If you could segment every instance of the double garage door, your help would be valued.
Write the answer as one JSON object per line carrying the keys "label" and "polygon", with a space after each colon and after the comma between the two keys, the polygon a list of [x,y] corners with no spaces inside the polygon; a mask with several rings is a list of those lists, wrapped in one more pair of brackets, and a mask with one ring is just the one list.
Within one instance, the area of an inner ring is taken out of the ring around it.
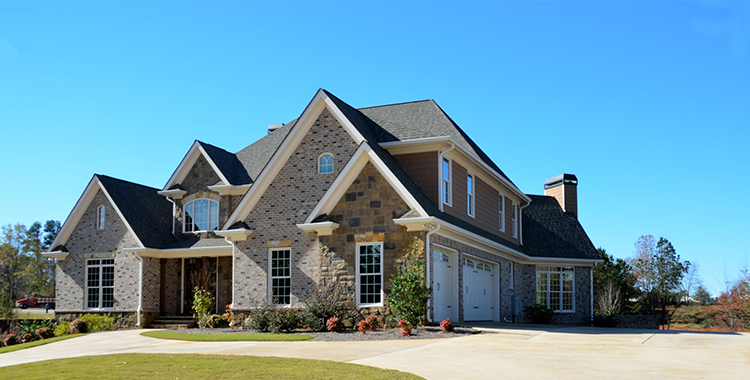
{"label": "double garage door", "polygon": [[469,258],[462,259],[463,281],[463,295],[464,321],[490,321],[494,319],[495,313],[495,286],[493,266],[491,264]]}

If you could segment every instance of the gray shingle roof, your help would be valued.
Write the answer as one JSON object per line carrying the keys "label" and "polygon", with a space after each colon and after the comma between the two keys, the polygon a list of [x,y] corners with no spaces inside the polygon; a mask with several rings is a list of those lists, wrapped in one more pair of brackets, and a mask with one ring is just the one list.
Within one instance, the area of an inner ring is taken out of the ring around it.
{"label": "gray shingle roof", "polygon": [[597,251],[577,219],[572,213],[565,213],[555,198],[550,196],[528,195],[533,201],[522,211],[523,235],[523,249],[529,256],[586,259],[600,259]]}
{"label": "gray shingle roof", "polygon": [[248,184],[252,182],[247,172],[236,155],[215,146],[197,140],[207,154],[214,163],[230,183],[232,185],[237,185]]}
{"label": "gray shingle roof", "polygon": [[288,134],[291,129],[297,120],[291,122],[258,140],[250,145],[237,152],[235,155],[245,171],[245,173],[250,182],[244,183],[250,183],[256,180],[262,170]]}
{"label": "gray shingle roof", "polygon": [[135,233],[144,245],[149,248],[159,248],[175,240],[172,234],[172,205],[165,197],[158,194],[159,189],[149,187],[103,175],[95,174],[100,181],[113,201]]}

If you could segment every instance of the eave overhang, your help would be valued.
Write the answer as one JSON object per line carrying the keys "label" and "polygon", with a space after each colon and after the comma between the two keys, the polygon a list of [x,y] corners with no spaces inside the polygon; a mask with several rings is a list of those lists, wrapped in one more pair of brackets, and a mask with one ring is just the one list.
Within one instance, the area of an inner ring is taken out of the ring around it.
{"label": "eave overhang", "polygon": [[218,235],[223,237],[228,240],[235,241],[243,241],[247,240],[247,238],[251,237],[254,231],[248,229],[242,228],[237,229],[213,231]]}
{"label": "eave overhang", "polygon": [[318,236],[328,236],[332,235],[333,231],[341,225],[335,222],[329,221],[325,222],[305,223],[295,225],[299,228],[307,232],[314,232],[318,234]]}
{"label": "eave overhang", "polygon": [[69,256],[70,252],[67,252],[59,250],[58,251],[42,252],[42,256],[46,258],[52,258],[60,260],[64,260]]}
{"label": "eave overhang", "polygon": [[179,189],[174,189],[172,190],[164,190],[156,192],[158,193],[158,194],[169,198],[176,199],[181,199],[187,192],[187,191]]}
{"label": "eave overhang", "polygon": [[556,264],[567,265],[592,266],[597,263],[604,262],[600,259],[560,258],[556,257],[541,257],[531,256],[512,248],[506,246],[435,217],[419,217],[417,218],[405,218],[393,219],[394,223],[406,227],[408,231],[430,231],[436,225],[441,226],[436,234],[452,239],[458,240],[465,244],[476,248],[514,261],[523,264],[547,264],[552,265]]}
{"label": "eave overhang", "polygon": [[166,249],[138,248],[127,248],[123,250],[126,252],[130,252],[142,257],[162,258],[166,259],[175,258],[211,257],[233,256],[233,246],[222,246],[220,247],[208,247],[188,248]]}
{"label": "eave overhang", "polygon": [[211,190],[216,192],[223,196],[224,195],[243,195],[247,192],[251,185],[250,183],[245,185],[218,185],[206,186]]}

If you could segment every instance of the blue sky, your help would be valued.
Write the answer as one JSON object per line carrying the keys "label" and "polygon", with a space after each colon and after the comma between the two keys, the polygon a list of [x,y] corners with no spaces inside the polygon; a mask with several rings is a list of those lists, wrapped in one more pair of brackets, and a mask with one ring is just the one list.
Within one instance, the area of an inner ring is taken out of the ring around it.
{"label": "blue sky", "polygon": [[471,135],[524,192],[540,194],[545,178],[565,172],[579,176],[579,218],[594,243],[617,257],[631,257],[639,235],[667,236],[683,259],[698,262],[700,278],[715,294],[746,265],[750,243],[750,148],[750,2],[300,2],[278,3],[252,2],[110,2],[0,3],[0,111],[1,225],[66,218],[94,172],[161,188],[196,138],[234,152],[263,136],[268,125],[297,118],[318,88],[324,88],[356,107],[432,98]]}

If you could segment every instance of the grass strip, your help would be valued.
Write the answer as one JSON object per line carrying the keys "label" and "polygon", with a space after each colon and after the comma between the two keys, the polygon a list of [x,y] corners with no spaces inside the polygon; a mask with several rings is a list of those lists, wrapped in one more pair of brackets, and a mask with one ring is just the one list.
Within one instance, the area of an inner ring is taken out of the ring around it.
{"label": "grass strip", "polygon": [[140,335],[154,338],[175,340],[192,341],[209,341],[213,342],[222,341],[304,341],[312,339],[312,336],[304,334],[246,334],[242,333],[220,334],[186,334],[169,331],[145,331]]}
{"label": "grass strip", "polygon": [[224,380],[239,379],[355,379],[423,379],[415,375],[403,372],[359,365],[329,361],[285,358],[226,355],[172,354],[117,354],[52,360],[5,367],[2,370],[3,378],[28,380],[43,379],[95,379],[99,380],[116,379],[172,379],[189,380],[220,379]]}
{"label": "grass strip", "polygon": [[73,338],[85,335],[86,334],[74,334],[72,335],[67,335],[53,338],[14,345],[0,348],[0,354],[10,352],[21,350],[34,347],[56,342]]}

